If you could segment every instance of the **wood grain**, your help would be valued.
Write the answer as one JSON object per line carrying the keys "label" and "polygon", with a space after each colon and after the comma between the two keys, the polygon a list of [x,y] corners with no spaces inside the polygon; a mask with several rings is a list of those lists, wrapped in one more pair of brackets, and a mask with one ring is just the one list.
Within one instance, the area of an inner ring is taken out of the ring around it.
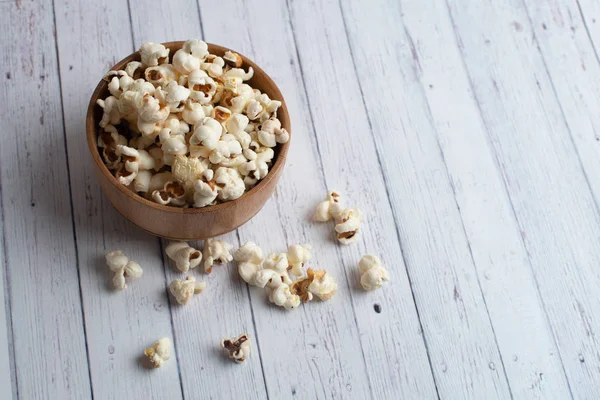
{"label": "wood grain", "polygon": [[398,4],[390,2],[377,7],[358,2],[341,3],[357,73],[365,100],[378,154],[388,187],[408,270],[411,276],[417,307],[423,310],[420,315],[440,396],[444,398],[504,398],[512,396],[505,370],[505,361],[498,349],[497,338],[481,286],[446,164],[438,142],[436,130],[419,77],[419,66],[415,59],[412,39],[398,22],[401,13]]}
{"label": "wood grain", "polygon": [[[514,1],[504,5],[478,4],[468,10],[450,1],[450,12],[458,42],[489,137],[490,143],[496,154],[534,272],[574,397],[581,398],[596,398],[600,389],[597,375],[588,372],[599,367],[598,346],[593,334],[598,330],[597,322],[592,316],[599,306],[596,293],[599,282],[598,266],[600,228],[598,210],[566,121],[527,17],[527,13],[522,3]],[[473,20],[470,16],[474,13],[481,15],[481,19]],[[517,60],[508,64],[507,59]],[[468,32],[464,28],[468,20]]]}
{"label": "wood grain", "polygon": [[6,244],[4,232],[4,219],[2,203],[1,186],[1,180],[0,182],[0,266],[2,266],[2,271],[0,283],[0,386],[5,388],[7,395],[12,398],[16,398],[17,389],[16,384],[16,370],[14,360],[14,353],[11,317],[10,299],[8,291],[8,287],[7,267],[5,255],[5,250]]}
{"label": "wood grain", "polygon": [[54,27],[52,7],[45,2],[40,4],[24,3],[19,7],[13,3],[0,3],[0,48],[3,54],[2,99],[3,143],[0,147],[5,262],[13,331],[17,390],[19,398],[41,398],[80,399],[90,397],[90,386],[86,353],[86,339],[82,322],[82,309],[77,277],[77,261],[69,194],[68,171],[64,146],[62,113],[56,49],[53,36],[48,34]]}
{"label": "wood grain", "polygon": [[[58,34],[57,42],[59,54],[68,153],[78,248],[80,280],[89,346],[90,370],[94,397],[100,399],[120,399],[124,393],[131,393],[138,398],[182,398],[177,360],[176,356],[158,371],[145,369],[143,350],[161,337],[173,337],[170,308],[165,290],[165,280],[158,240],[140,230],[120,216],[103,196],[98,185],[85,137],[85,119],[89,98],[100,77],[119,59],[133,51],[127,8],[125,3],[118,4],[108,1],[100,1],[88,4],[70,0],[55,1],[57,25],[64,27]],[[124,291],[114,291],[110,284],[111,277],[104,260],[105,252],[120,249],[143,266],[144,274],[140,280],[129,283]],[[93,46],[94,51],[89,51],[88,46]]]}
{"label": "wood grain", "polygon": [[[486,129],[466,75],[459,48],[443,38],[453,37],[453,30],[446,5],[441,2],[426,10],[409,2],[402,2],[402,9],[406,32],[411,38],[419,78],[438,133],[438,140],[448,169],[475,264],[477,274],[504,361],[513,396],[517,398],[535,397],[564,399],[571,396],[555,341],[537,288],[537,284],[502,177],[502,171],[495,162],[495,155],[488,142]],[[457,106],[448,107],[450,101]]]}
{"label": "wood grain", "polygon": [[[211,275],[202,274],[198,271],[189,272],[199,280],[205,280],[208,288],[187,306],[180,306],[170,298],[173,305],[172,318],[175,343],[177,351],[183,393],[186,398],[233,398],[260,399],[265,397],[265,387],[260,354],[259,339],[255,334],[253,316],[247,290],[237,273],[237,268],[233,265],[215,266]],[[201,26],[197,11],[197,4],[192,1],[179,1],[175,7],[173,2],[150,1],[147,7],[132,8],[133,36],[144,41],[166,41],[175,38],[182,39],[201,38]],[[247,332],[253,341],[250,358],[242,365],[236,365],[224,356],[219,345],[221,339],[243,333]],[[177,272],[167,257],[163,255],[167,285],[174,279],[181,279],[185,276]],[[218,237],[232,244],[237,248],[239,243],[236,231]],[[175,21],[189,21],[185,24],[164,24],[162,15],[171,15]],[[189,242],[197,248],[202,248],[202,242]],[[163,247],[168,243],[164,240]]]}
{"label": "wood grain", "polygon": [[[362,239],[358,245],[339,249],[337,257],[346,266],[345,274],[351,288],[349,292],[364,352],[368,376],[375,398],[436,398],[436,390],[424,340],[413,297],[393,216],[380,167],[377,162],[355,162],[360,159],[375,160],[377,156],[368,118],[361,100],[361,96],[338,1],[315,2],[291,1],[289,5],[291,22],[299,57],[298,61],[304,84],[305,94],[314,134],[318,143],[318,157],[327,186],[342,191],[346,204],[358,207],[365,212],[365,220],[361,235]],[[392,282],[381,290],[365,294],[358,284],[357,261],[366,253],[379,255],[392,274]],[[320,60],[333,68],[316,67],[315,60]],[[403,351],[390,353],[389,348],[392,343]],[[373,309],[376,303],[381,307],[381,315]],[[325,230],[329,236],[332,226],[326,223]],[[342,134],[346,140],[339,140]],[[321,231],[323,227],[314,226]]]}

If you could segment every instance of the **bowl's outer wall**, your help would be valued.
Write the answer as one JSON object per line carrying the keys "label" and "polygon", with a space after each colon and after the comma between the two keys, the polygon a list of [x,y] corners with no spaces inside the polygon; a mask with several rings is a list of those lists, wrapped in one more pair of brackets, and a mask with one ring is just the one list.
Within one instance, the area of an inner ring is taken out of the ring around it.
{"label": "bowl's outer wall", "polygon": [[[91,98],[86,123],[87,137],[99,182],[106,197],[122,216],[152,234],[170,239],[189,240],[205,239],[232,231],[248,221],[262,208],[273,192],[283,170],[290,142],[280,146],[276,152],[276,159],[268,175],[252,189],[236,200],[209,207],[197,209],[193,208],[185,209],[160,205],[142,198],[121,185],[104,164],[98,152],[96,138],[99,118],[101,112],[95,104],[97,99],[107,96],[107,84],[101,81]],[[255,75],[249,84],[268,94],[270,98],[282,101],[278,114],[284,128],[292,134],[287,107],[279,89],[266,73],[242,55],[245,67],[249,65],[255,69]],[[222,55],[228,49],[215,45],[209,44],[209,51],[214,54]],[[184,42],[171,42],[163,44],[169,48],[171,56]],[[120,62],[115,67],[121,68],[128,62],[139,58],[136,52]]]}

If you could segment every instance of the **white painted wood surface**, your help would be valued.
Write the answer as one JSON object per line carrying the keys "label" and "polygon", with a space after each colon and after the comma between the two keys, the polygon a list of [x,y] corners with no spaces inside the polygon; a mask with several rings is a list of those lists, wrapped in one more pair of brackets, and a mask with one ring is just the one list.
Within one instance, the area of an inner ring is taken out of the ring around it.
{"label": "white painted wood surface", "polygon": [[[0,180],[2,285],[0,289],[0,382],[3,398],[40,399],[182,398],[505,399],[596,399],[600,397],[600,351],[595,333],[600,329],[600,231],[599,84],[600,5],[590,0],[480,2],[449,0],[358,1],[312,0],[141,1],[19,0],[0,2],[2,141],[0,148]],[[283,251],[290,243],[312,243],[316,265],[330,270],[339,281],[339,292],[329,303],[314,302],[290,313],[270,306],[262,291],[246,287],[233,266],[216,267],[210,276],[194,272],[209,288],[185,308],[165,296],[168,283],[179,276],[162,253],[165,243],[124,222],[101,195],[87,153],[83,121],[90,93],[106,69],[146,41],[182,40],[195,36],[239,50],[264,67],[282,89],[292,116],[293,144],[288,163],[275,195],[252,221],[222,238],[237,246],[252,239],[269,251]],[[314,223],[308,218],[329,187],[343,191],[346,202],[366,212],[360,243],[342,248],[331,239],[331,225]],[[145,266],[143,278],[121,293],[110,292],[103,254],[118,247]],[[381,255],[393,278],[383,290],[365,294],[359,287],[356,264],[365,252]],[[163,370],[146,370],[139,358],[145,346],[164,335],[174,338],[175,356]],[[248,331],[254,342],[251,358],[240,367],[221,357],[219,339]]]}

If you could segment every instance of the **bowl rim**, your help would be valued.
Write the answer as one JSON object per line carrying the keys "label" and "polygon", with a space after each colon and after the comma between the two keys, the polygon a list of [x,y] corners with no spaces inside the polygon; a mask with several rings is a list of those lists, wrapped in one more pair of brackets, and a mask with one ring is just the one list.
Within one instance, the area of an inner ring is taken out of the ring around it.
{"label": "bowl rim", "polygon": [[[86,135],[89,149],[96,166],[112,185],[117,187],[121,192],[135,201],[160,211],[176,214],[202,214],[226,210],[237,205],[242,201],[249,200],[267,187],[270,181],[277,178],[284,167],[292,135],[289,114],[285,100],[279,88],[268,74],[254,62],[241,53],[226,47],[206,42],[209,48],[209,53],[222,55],[227,51],[233,51],[241,56],[245,65],[252,67],[256,73],[263,74],[267,85],[271,87],[273,92],[272,98],[279,100],[282,104],[279,109],[281,113],[281,122],[291,136],[287,143],[279,144],[278,153],[274,162],[267,175],[252,188],[236,199],[213,205],[199,208],[195,207],[182,208],[159,204],[151,201],[130,190],[118,181],[105,164],[100,155],[97,144],[96,132],[98,128],[94,120],[94,110],[101,91],[107,87],[108,83],[102,78],[96,87],[90,99],[86,116]],[[121,69],[129,62],[135,60],[138,55],[137,50],[116,63],[109,71]],[[182,47],[185,41],[173,41],[161,43],[171,50],[171,55],[178,49]]]}

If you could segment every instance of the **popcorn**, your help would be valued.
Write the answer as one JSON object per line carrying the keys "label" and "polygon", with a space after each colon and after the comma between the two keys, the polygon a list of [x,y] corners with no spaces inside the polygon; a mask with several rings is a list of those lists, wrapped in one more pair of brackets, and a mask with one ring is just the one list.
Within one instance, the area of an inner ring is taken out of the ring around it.
{"label": "popcorn", "polygon": [[185,190],[183,186],[177,182],[167,181],[162,190],[154,190],[152,193],[152,199],[156,202],[163,205],[171,204],[176,205],[185,205]]}
{"label": "popcorn", "polygon": [[126,65],[125,70],[124,70],[126,74],[135,80],[139,79],[141,77],[142,63],[137,61],[131,61]]}
{"label": "popcorn", "polygon": [[340,203],[341,197],[338,192],[334,191],[329,191],[328,194],[327,199],[319,203],[314,216],[314,220],[318,221],[323,222],[329,221],[332,217],[334,218],[340,215],[344,209]]}
{"label": "popcorn", "polygon": [[347,208],[342,211],[342,213],[337,216],[335,220],[336,221],[335,230],[337,233],[337,238],[340,243],[346,245],[357,241],[357,236],[359,232],[359,228],[362,221],[362,213],[357,208]]}
{"label": "popcorn", "polygon": [[250,348],[251,342],[246,333],[237,337],[229,339],[223,339],[221,342],[221,346],[227,353],[229,358],[238,363],[242,363],[249,356],[250,352]]}
{"label": "popcorn", "polygon": [[225,64],[223,58],[216,56],[212,55],[208,55],[207,61],[201,64],[200,68],[207,72],[210,77],[215,78],[220,77],[223,73],[223,68]]}
{"label": "popcorn", "polygon": [[170,339],[165,337],[161,339],[156,342],[150,347],[145,349],[144,354],[148,357],[154,368],[158,368],[162,366],[164,362],[170,359],[170,353],[171,343]]}
{"label": "popcorn", "polygon": [[183,111],[186,101],[191,93],[190,89],[183,86],[174,81],[170,81],[166,86],[163,91],[160,87],[156,89],[155,96],[162,104],[166,104],[169,108],[170,112],[174,112],[175,113]]}
{"label": "popcorn", "polygon": [[122,290],[127,287],[125,279],[127,277],[138,279],[143,275],[143,271],[140,265],[134,261],[128,259],[121,250],[118,250],[107,253],[105,256],[106,263],[110,270],[115,273],[112,282],[114,287]]}
{"label": "popcorn", "polygon": [[222,132],[222,128],[220,123],[216,120],[210,117],[205,117],[202,121],[202,123],[196,127],[193,134],[190,138],[190,145],[199,145],[201,144],[211,150],[214,150],[217,146],[217,144],[221,137]]}
{"label": "popcorn", "polygon": [[310,244],[304,244],[300,245],[293,245],[289,247],[287,251],[288,269],[292,275],[297,276],[302,276],[304,272],[303,270],[304,264],[310,260],[311,256],[310,251],[312,247]]}
{"label": "popcorn", "polygon": [[[268,174],[274,160],[275,147],[289,140],[289,135],[277,118],[277,111],[281,103],[249,85],[254,75],[253,67],[245,66],[242,57],[235,52],[227,51],[223,54],[210,54],[206,42],[194,39],[186,41],[181,49],[172,54],[164,45],[150,42],[142,45],[139,51],[141,60],[128,62],[121,70],[109,71],[104,78],[110,95],[96,102],[102,109],[102,116],[99,122],[98,147],[104,162],[120,183],[139,194],[160,204],[183,207],[203,207],[236,199],[252,188]],[[204,177],[205,170],[210,170],[214,176]]]}
{"label": "popcorn", "polygon": [[224,61],[230,66],[232,67],[239,68],[242,66],[243,62],[241,56],[237,53],[229,51],[226,51],[224,56],[223,57]]}
{"label": "popcorn", "polygon": [[233,135],[225,134],[221,138],[217,143],[214,149],[210,152],[209,157],[209,161],[214,164],[220,164],[226,159],[231,157],[242,153],[242,148],[240,144]]}
{"label": "popcorn", "polygon": [[384,281],[389,281],[389,273],[383,266],[380,259],[376,256],[372,255],[366,255],[361,258],[358,264],[361,275],[360,283],[364,290],[370,291],[382,287]]}
{"label": "popcorn", "polygon": [[206,287],[206,283],[203,281],[196,282],[196,279],[192,276],[187,276],[185,280],[174,279],[169,286],[169,290],[170,292],[179,304],[183,305],[187,304],[190,299],[196,294],[201,293]]}
{"label": "popcorn", "polygon": [[193,102],[192,100],[188,100],[186,103],[182,113],[182,117],[185,122],[191,125],[195,125],[202,121],[206,116],[206,112],[205,114],[204,108],[201,104]]}
{"label": "popcorn", "polygon": [[154,133],[157,123],[166,120],[169,115],[169,108],[161,106],[161,105],[157,99],[148,94],[144,94],[139,102],[141,104],[137,109],[138,116],[137,121],[137,125],[142,134],[150,135],[150,134]]}
{"label": "popcorn", "polygon": [[254,120],[258,118],[260,114],[263,110],[263,108],[259,101],[255,100],[256,99],[252,99],[247,103],[246,110],[246,114],[250,120]]}
{"label": "popcorn", "polygon": [[203,253],[204,263],[204,268],[206,273],[211,273],[214,264],[224,264],[229,262],[233,260],[231,253],[233,246],[225,241],[213,239],[206,239],[204,245]]}
{"label": "popcorn", "polygon": [[148,191],[150,193],[154,192],[155,190],[159,190],[163,189],[165,185],[169,182],[173,181],[174,179],[170,171],[167,171],[159,173],[153,175],[150,181]]}
{"label": "popcorn", "polygon": [[147,170],[140,170],[137,175],[134,179],[133,185],[134,191],[140,193],[147,193],[149,190],[150,184],[152,177],[152,173]]}
{"label": "popcorn", "polygon": [[303,303],[307,303],[313,299],[313,295],[308,289],[314,278],[314,273],[313,275],[312,269],[309,269],[310,273],[308,277],[295,281],[290,287],[291,294],[298,295],[300,299]]}
{"label": "popcorn", "polygon": [[254,278],[257,272],[262,268],[261,265],[264,259],[262,249],[253,242],[247,242],[234,253],[233,257],[238,263],[238,271],[243,280],[250,284],[254,284]]}
{"label": "popcorn", "polygon": [[118,125],[122,119],[123,115],[119,109],[118,103],[118,99],[114,96],[110,96],[103,100],[99,99],[98,98],[97,103],[103,110],[103,115],[101,120],[98,125],[103,128],[109,124],[114,125]]}
{"label": "popcorn", "polygon": [[184,75],[188,75],[192,72],[200,68],[201,60],[190,53],[185,51],[184,49],[179,49],[181,50],[176,51],[173,57],[172,62],[173,66],[180,74]]}
{"label": "popcorn", "polygon": [[180,272],[185,273],[191,268],[194,268],[199,265],[202,259],[202,252],[191,247],[185,242],[175,241],[166,246],[165,251],[168,257],[176,263],[176,267]]}
{"label": "popcorn", "polygon": [[169,64],[165,64],[147,68],[144,72],[145,79],[156,87],[160,86],[164,86],[170,82],[177,81],[177,72],[173,66]]}
{"label": "popcorn", "polygon": [[286,309],[292,309],[298,307],[300,304],[301,298],[296,294],[292,293],[288,284],[282,283],[270,292],[269,297],[269,301],[273,303]]}
{"label": "popcorn", "polygon": [[149,42],[142,45],[139,51],[141,58],[141,63],[143,67],[147,67],[156,66],[168,62],[169,51],[166,47],[161,44],[151,43],[153,42]]}
{"label": "popcorn", "polygon": [[171,170],[174,178],[184,187],[186,191],[191,191],[194,186],[196,181],[201,178],[204,171],[208,169],[208,162],[195,158],[182,155],[176,155],[172,164]]}
{"label": "popcorn", "polygon": [[194,40],[189,40],[185,42],[182,49],[197,58],[201,61],[203,61],[207,58],[209,54],[208,49],[208,45],[203,41],[196,39],[192,39]]}
{"label": "popcorn", "polygon": [[224,167],[219,167],[216,171],[214,180],[220,188],[218,195],[219,199],[224,201],[239,198],[245,191],[245,185],[240,175],[236,169]]}
{"label": "popcorn", "polygon": [[329,300],[337,291],[337,284],[331,275],[324,270],[318,270],[314,271],[309,268],[307,272],[309,277],[313,276],[312,277],[312,281],[308,287],[308,291],[323,301]]}
{"label": "popcorn", "polygon": [[217,89],[217,86],[214,80],[210,77],[204,71],[200,70],[196,70],[191,73],[188,77],[187,85],[191,92],[189,97],[193,100],[200,102],[202,104],[206,104],[210,102],[215,94]]}

